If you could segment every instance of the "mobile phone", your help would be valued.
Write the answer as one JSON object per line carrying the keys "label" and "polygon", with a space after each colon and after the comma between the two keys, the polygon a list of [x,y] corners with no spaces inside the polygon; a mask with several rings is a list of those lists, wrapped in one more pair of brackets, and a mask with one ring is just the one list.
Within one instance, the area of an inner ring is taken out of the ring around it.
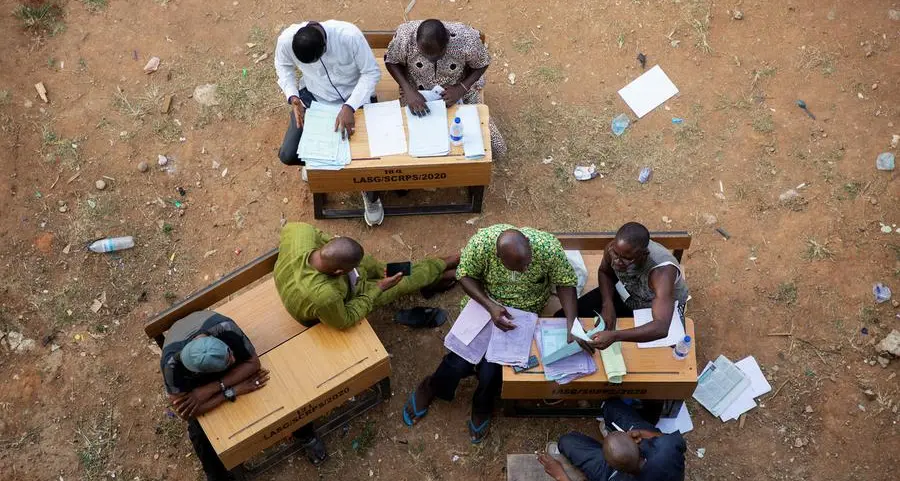
{"label": "mobile phone", "polygon": [[519,373],[533,368],[538,365],[538,360],[535,355],[531,355],[528,360],[527,367],[523,368],[518,366],[513,367],[515,373]]}
{"label": "mobile phone", "polygon": [[386,277],[391,277],[397,274],[397,273],[401,273],[405,276],[411,276],[411,262],[397,262],[395,263],[387,263],[386,268]]}

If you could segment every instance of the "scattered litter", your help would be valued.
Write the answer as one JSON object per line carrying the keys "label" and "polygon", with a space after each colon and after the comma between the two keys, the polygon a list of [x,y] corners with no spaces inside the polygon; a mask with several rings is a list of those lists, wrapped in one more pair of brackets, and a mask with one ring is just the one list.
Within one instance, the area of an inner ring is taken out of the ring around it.
{"label": "scattered litter", "polygon": [[648,183],[652,176],[653,171],[651,167],[645,167],[641,169],[639,174],[638,181],[642,184]]}
{"label": "scattered litter", "polygon": [[675,124],[682,124],[684,123],[684,119],[675,117],[672,118],[672,123]]}
{"label": "scattered litter", "polygon": [[706,224],[711,226],[716,224],[717,222],[717,217],[714,215],[707,213],[705,213],[701,215],[701,216],[703,220]]}
{"label": "scattered litter", "polygon": [[269,53],[265,53],[261,55],[254,60],[254,64],[257,64],[264,60],[265,60],[269,57]]}
{"label": "scattered litter", "polygon": [[647,69],[646,68],[646,63],[647,59],[645,54],[641,53],[638,53],[637,57],[636,57],[640,64],[643,70]]}
{"label": "scattered litter", "polygon": [[63,248],[62,253],[68,255],[69,254],[71,250],[71,244],[68,244]]}
{"label": "scattered litter", "polygon": [[623,113],[618,115],[612,120],[611,125],[611,129],[615,136],[621,136],[630,125],[630,118],[625,114]]}
{"label": "scattered litter", "polygon": [[890,234],[893,230],[892,226],[884,224],[885,223],[880,223],[880,229],[882,233]]}
{"label": "scattered litter", "polygon": [[507,76],[510,85],[514,85],[516,81],[516,74],[514,73],[509,73],[508,78]]}
{"label": "scattered litter", "polygon": [[44,103],[49,103],[49,101],[47,95],[47,91],[43,83],[39,82],[34,85],[34,86],[37,92]]}
{"label": "scattered litter", "polygon": [[800,197],[800,193],[794,189],[789,189],[779,195],[779,200],[784,203],[790,202]]}
{"label": "scattered litter", "polygon": [[178,186],[177,188],[176,186],[176,191],[179,195],[183,197],[186,196],[186,190],[182,187]]}
{"label": "scattered litter", "polygon": [[89,247],[90,250],[96,253],[101,253],[110,252],[127,249],[134,247],[134,241],[132,236],[123,236],[125,237],[107,238],[98,240],[92,243]]}
{"label": "scattered litter", "polygon": [[475,225],[482,217],[483,216],[478,216],[469,219],[465,221],[466,224],[471,225]]}
{"label": "scattered litter", "polygon": [[726,240],[729,240],[731,236],[730,235],[726,230],[720,227],[718,227],[714,230],[718,233]]}
{"label": "scattered litter", "polygon": [[814,412],[813,408],[809,405],[807,405],[804,410],[806,412],[804,413],[810,414]]}
{"label": "scattered litter", "polygon": [[221,173],[221,177],[225,178],[228,172],[228,168],[225,168]]}
{"label": "scattered litter", "polygon": [[667,216],[662,216],[661,220],[665,223],[667,224],[671,224],[672,223],[672,219]]}
{"label": "scattered litter", "polygon": [[158,155],[158,165],[161,167],[166,166],[169,160],[165,155],[159,154]]}
{"label": "scattered litter", "polygon": [[575,178],[580,181],[588,181],[601,175],[597,172],[595,164],[592,163],[588,166],[576,166],[573,173]]}
{"label": "scattered litter", "polygon": [[665,73],[658,64],[618,91],[618,93],[639,119],[678,93],[678,89]]}
{"label": "scattered litter", "polygon": [[237,248],[234,250],[234,254],[236,255],[240,255],[242,253],[242,249],[241,248]]}
{"label": "scattered litter", "polygon": [[288,204],[289,203],[289,199],[288,197],[284,197],[282,200],[283,205],[284,204]]}
{"label": "scattered litter", "polygon": [[406,7],[404,11],[404,14],[407,15],[409,14],[416,4],[416,1],[418,0],[411,0]]}
{"label": "scattered litter", "polygon": [[896,134],[893,134],[892,137],[891,142],[890,144],[892,148],[897,148],[900,143],[900,135]]}
{"label": "scattered litter", "polygon": [[887,152],[879,154],[876,160],[876,169],[884,171],[890,171],[894,170],[895,166],[895,157],[893,153]]}
{"label": "scattered litter", "polygon": [[95,182],[95,186],[97,190],[104,190],[107,186],[106,182],[104,180],[100,179]]}
{"label": "scattered litter", "polygon": [[457,462],[460,458],[460,456],[454,454],[451,459],[451,462]]}
{"label": "scattered litter", "polygon": [[143,69],[146,74],[150,74],[158,70],[160,63],[160,57],[151,57]]}
{"label": "scattered litter", "polygon": [[246,43],[247,48],[250,49],[254,48],[256,45],[256,43]]}
{"label": "scattered litter", "polygon": [[98,313],[103,306],[103,302],[99,299],[94,299],[90,308],[90,310],[96,314],[97,313]]}
{"label": "scattered litter", "polygon": [[808,109],[806,103],[802,100],[797,100],[796,102],[797,106],[803,110],[811,119],[816,120],[816,118]]}
{"label": "scattered litter", "polygon": [[743,12],[741,10],[735,9],[732,14],[732,18],[735,20],[741,20],[745,17],[744,16]]}
{"label": "scattered litter", "polygon": [[204,254],[204,258],[207,258],[217,253],[217,249],[215,249],[213,250],[208,251]]}
{"label": "scattered litter", "polygon": [[868,329],[866,327],[862,327],[860,330],[860,333],[863,335],[868,335],[869,333]]}
{"label": "scattered litter", "polygon": [[545,165],[552,163],[554,159],[553,158],[552,156],[548,156],[548,157],[543,159],[542,162]]}
{"label": "scattered litter", "polygon": [[873,285],[873,293],[876,303],[882,303],[887,301],[891,299],[892,293],[891,289],[887,286],[880,282]]}
{"label": "scattered litter", "polygon": [[213,160],[211,164],[212,168],[212,169],[217,170],[220,166],[221,164],[217,161]]}
{"label": "scattered litter", "polygon": [[698,448],[696,452],[697,456],[702,459],[705,456],[706,450],[705,448]]}

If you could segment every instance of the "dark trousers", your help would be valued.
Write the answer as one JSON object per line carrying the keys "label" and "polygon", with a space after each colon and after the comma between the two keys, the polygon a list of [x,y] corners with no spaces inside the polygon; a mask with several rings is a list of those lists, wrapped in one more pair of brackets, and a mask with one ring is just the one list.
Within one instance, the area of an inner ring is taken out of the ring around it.
{"label": "dark trousers", "polygon": [[[230,479],[229,472],[222,463],[202,428],[200,424],[195,418],[191,418],[188,423],[188,435],[197,456],[206,475],[207,481],[224,481]],[[316,436],[312,422],[302,427],[293,433],[294,437],[304,442]]]}
{"label": "dark trousers", "polygon": [[[578,317],[592,318],[600,314],[602,309],[603,299],[601,288],[598,287],[582,295],[577,301],[577,312]],[[633,317],[633,310],[627,306],[618,295],[614,291],[613,298],[614,305],[617,318],[622,317]],[[555,313],[554,317],[563,317],[565,312],[561,309]]]}
{"label": "dark trousers", "polygon": [[502,383],[502,366],[483,359],[475,366],[454,353],[450,352],[444,358],[431,378],[430,383],[436,397],[449,401],[453,400],[460,381],[464,378],[473,375],[477,376],[478,382],[472,401],[472,416],[483,420],[490,418],[493,411],[495,398],[499,395]]}
{"label": "dark trousers", "polygon": [[[608,466],[604,458],[602,444],[597,440],[578,432],[572,432],[561,437],[558,443],[560,452],[570,460],[573,465],[583,472],[589,481],[607,481],[615,470]],[[605,402],[603,410],[607,430],[611,432],[618,430],[611,424],[614,423],[626,432],[632,429],[644,429],[658,432],[657,428],[643,419],[635,410],[620,400],[614,399]]]}
{"label": "dark trousers", "polygon": [[[297,155],[298,148],[302,135],[303,129],[297,126],[293,110],[292,108],[289,113],[289,120],[282,144],[279,151],[279,158],[282,163],[286,165],[306,165]],[[305,87],[298,92],[298,96],[305,107],[309,107],[316,99]],[[374,202],[380,198],[380,192],[364,192],[370,202]],[[373,96],[371,100],[373,102],[378,100]]]}

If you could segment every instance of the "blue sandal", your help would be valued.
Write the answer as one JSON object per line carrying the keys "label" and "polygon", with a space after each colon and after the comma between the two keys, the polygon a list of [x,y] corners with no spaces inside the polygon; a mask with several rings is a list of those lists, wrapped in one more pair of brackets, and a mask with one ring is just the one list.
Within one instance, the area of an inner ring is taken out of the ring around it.
{"label": "blue sandal", "polygon": [[[402,417],[404,422],[407,426],[412,427],[415,423],[417,421],[426,415],[428,411],[427,407],[421,411],[416,410],[415,401],[416,391],[413,391],[410,396],[409,400],[405,404],[402,413]],[[410,407],[414,417],[410,418],[409,412],[406,407]]]}
{"label": "blue sandal", "polygon": [[486,435],[490,424],[490,419],[484,421],[480,426],[476,428],[474,424],[470,418],[468,421],[468,426],[470,435],[470,439],[472,444],[477,445],[481,443]]}

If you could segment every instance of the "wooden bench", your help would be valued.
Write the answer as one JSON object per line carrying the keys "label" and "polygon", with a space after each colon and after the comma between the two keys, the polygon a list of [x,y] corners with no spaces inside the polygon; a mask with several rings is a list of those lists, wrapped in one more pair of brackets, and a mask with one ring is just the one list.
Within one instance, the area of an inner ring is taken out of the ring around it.
{"label": "wooden bench", "polygon": [[233,404],[227,403],[197,418],[224,465],[231,469],[254,458],[247,466],[252,471],[263,469],[282,458],[285,450],[295,451],[297,447],[288,445],[261,460],[253,457],[290,436],[293,431],[315,420],[318,434],[323,435],[390,397],[390,364],[387,352],[366,320],[347,330],[339,331],[322,324],[307,328],[294,320],[283,306],[271,276],[279,250],[274,249],[155,316],[145,326],[145,333],[162,346],[166,330],[178,320],[197,310],[212,309],[234,320],[250,339],[257,351],[263,368],[270,370],[270,381],[265,388],[241,397]]}
{"label": "wooden bench", "polygon": [[[432,188],[467,188],[468,194],[466,202],[459,203],[404,206],[384,205],[385,216],[402,215],[469,213],[481,213],[485,187],[490,184],[492,167],[492,156],[488,123],[491,114],[486,106],[480,104],[478,113],[481,118],[486,155],[483,159],[473,160],[465,158],[461,147],[452,147],[449,155],[441,157],[418,158],[407,155],[399,155],[371,158],[368,154],[367,130],[365,124],[364,109],[359,109],[356,114],[356,132],[351,139],[352,162],[339,171],[307,170],[308,186],[313,195],[313,211],[315,219],[355,218],[362,215],[362,209],[334,208],[327,207],[327,197],[329,193],[362,191],[369,190],[384,191]],[[372,50],[381,71],[381,78],[376,87],[376,96],[380,102],[399,99],[399,86],[387,70],[384,61],[386,51],[395,31],[365,31],[364,35]]]}
{"label": "wooden bench", "polygon": [[[598,352],[593,355],[599,371],[563,386],[545,379],[542,365],[517,375],[508,365],[503,368],[502,396],[506,415],[527,416],[596,415],[600,405],[589,401],[618,397],[664,400],[681,400],[690,398],[697,384],[696,343],[685,361],[676,361],[668,348],[639,349],[635,343],[621,343],[628,372],[621,384],[609,384]],[[605,248],[616,237],[614,232],[555,234],[566,250],[580,250],[589,275],[583,294],[598,287],[598,270]],[[686,232],[651,232],[651,239],[670,249],[680,263],[684,251],[690,247],[692,237]],[[550,317],[559,309],[559,301],[553,296],[541,316]],[[624,329],[633,327],[633,318],[619,318],[617,328]],[[693,319],[686,318],[686,333],[696,340]],[[669,402],[665,409],[670,412],[681,404]],[[533,343],[532,354],[538,356],[537,346]]]}

